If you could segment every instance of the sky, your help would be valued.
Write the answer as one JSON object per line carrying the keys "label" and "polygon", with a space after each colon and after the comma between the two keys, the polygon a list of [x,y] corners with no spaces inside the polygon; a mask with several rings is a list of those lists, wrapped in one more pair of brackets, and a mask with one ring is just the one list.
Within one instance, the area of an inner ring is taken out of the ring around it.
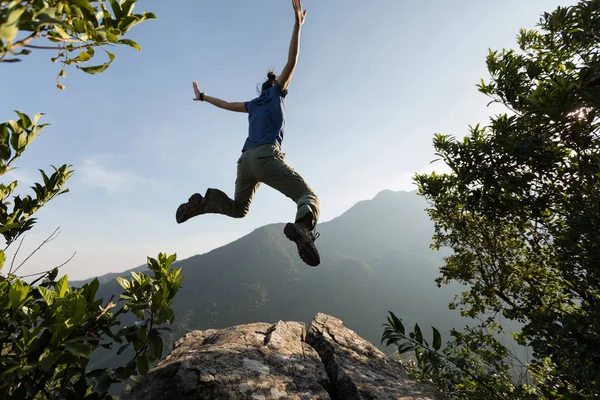
{"label": "sky", "polygon": [[[257,1],[139,0],[135,11],[153,11],[159,18],[134,27],[126,37],[139,42],[142,52],[128,47],[115,48],[116,59],[105,73],[90,76],[72,67],[67,69],[63,92],[55,87],[60,65],[51,62],[52,52],[35,51],[20,63],[0,65],[0,121],[17,118],[12,109],[30,114],[46,113],[40,122],[49,123],[16,164],[16,170],[0,178],[3,184],[18,178],[20,194],[30,194],[28,187],[38,180],[40,168],[50,172],[52,165],[72,164],[75,173],[65,186],[71,191],[53,200],[37,214],[39,222],[26,236],[13,264],[18,265],[60,226],[60,235],[37,251],[18,271],[22,275],[50,269],[77,255],[60,270],[76,280],[134,268],[160,252],[177,253],[179,260],[220,247],[266,224],[293,221],[296,204],[266,185],[260,186],[248,215],[240,220],[218,215],[203,215],[178,226],[174,210],[194,192],[204,193],[207,188],[218,188],[233,196],[237,160],[247,134],[247,114],[227,112],[205,103],[193,102],[192,80],[208,94],[229,101],[251,101],[271,66],[279,74],[286,61],[294,17],[290,0],[261,0]],[[299,62],[287,96],[287,120],[283,149],[287,162],[303,176],[321,198],[321,222],[330,221],[361,200],[371,199],[382,190],[414,190],[413,173],[444,169],[442,164],[429,164],[435,158],[432,140],[434,132],[464,137],[470,124],[486,123],[495,111],[474,85],[489,76],[484,62],[489,49],[517,48],[515,38],[520,28],[534,28],[543,12],[576,3],[565,0],[444,1],[364,0],[331,1],[303,0],[307,15],[302,31]],[[7,263],[12,262],[17,245],[7,250]]]}

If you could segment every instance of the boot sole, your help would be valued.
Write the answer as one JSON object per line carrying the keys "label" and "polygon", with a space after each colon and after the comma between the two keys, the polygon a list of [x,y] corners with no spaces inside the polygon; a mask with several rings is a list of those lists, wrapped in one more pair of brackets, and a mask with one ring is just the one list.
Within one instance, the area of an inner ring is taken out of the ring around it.
{"label": "boot sole", "polygon": [[187,214],[188,208],[189,210],[189,205],[188,203],[184,203],[179,206],[176,212],[176,221],[179,225],[180,224],[186,221],[190,218]]}
{"label": "boot sole", "polygon": [[295,242],[297,246],[299,257],[308,265],[314,267],[318,266],[320,263],[320,257],[318,252],[312,241],[306,238],[298,229],[295,224],[291,223],[287,223],[284,229],[284,233],[289,240]]}
{"label": "boot sole", "polygon": [[179,225],[193,217],[202,214],[201,207],[203,199],[200,195],[199,199],[194,197],[197,195],[192,195],[188,201],[188,202],[181,204],[176,211],[176,220]]}

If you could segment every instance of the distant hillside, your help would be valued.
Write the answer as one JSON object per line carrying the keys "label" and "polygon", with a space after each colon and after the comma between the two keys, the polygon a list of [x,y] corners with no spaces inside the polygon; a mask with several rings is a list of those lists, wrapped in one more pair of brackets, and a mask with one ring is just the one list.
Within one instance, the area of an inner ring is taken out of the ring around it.
{"label": "distant hillside", "polygon": [[[384,191],[371,200],[360,202],[339,217],[317,226],[321,236],[316,242],[321,255],[321,265],[316,268],[307,267],[297,256],[295,245],[282,234],[283,223],[265,226],[223,247],[178,262],[184,276],[183,287],[175,300],[176,325],[169,341],[174,341],[192,329],[222,328],[235,325],[256,322],[275,322],[279,320],[309,322],[316,313],[321,312],[339,317],[346,325],[371,342],[378,344],[382,333],[381,324],[386,321],[387,310],[392,310],[410,325],[417,322],[422,326],[434,325],[444,333],[452,327],[464,325],[457,312],[448,311],[447,306],[457,288],[446,287],[439,289],[434,282],[442,262],[442,255],[429,249],[434,228],[425,211],[426,203],[414,192],[400,192]],[[106,299],[120,290],[115,281],[101,284],[99,295]]]}

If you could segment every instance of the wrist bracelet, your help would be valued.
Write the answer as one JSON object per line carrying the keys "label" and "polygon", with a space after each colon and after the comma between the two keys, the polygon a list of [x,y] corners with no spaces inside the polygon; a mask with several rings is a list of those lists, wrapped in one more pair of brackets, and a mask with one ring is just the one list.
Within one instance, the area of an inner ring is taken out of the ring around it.
{"label": "wrist bracelet", "polygon": [[204,101],[204,98],[205,94],[206,93],[202,92],[200,94],[200,101]]}

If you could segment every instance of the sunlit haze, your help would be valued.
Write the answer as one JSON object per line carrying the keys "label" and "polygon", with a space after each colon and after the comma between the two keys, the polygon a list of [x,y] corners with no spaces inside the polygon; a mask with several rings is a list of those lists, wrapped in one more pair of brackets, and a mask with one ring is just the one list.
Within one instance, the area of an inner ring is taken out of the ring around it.
{"label": "sunlit haze", "polygon": [[[78,253],[62,270],[73,280],[134,268],[160,252],[177,253],[180,260],[222,246],[265,224],[291,221],[295,214],[295,203],[266,186],[260,186],[249,214],[243,220],[207,214],[177,226],[174,210],[192,194],[213,186],[233,195],[237,161],[247,133],[247,115],[229,112],[193,100],[192,80],[210,95],[230,101],[251,101],[271,66],[278,73],[285,63],[294,17],[289,1],[179,1],[138,1],[136,11],[153,11],[159,19],[136,26],[128,37],[141,44],[141,53],[127,47],[115,48],[116,60],[106,72],[92,77],[74,68],[67,69],[64,92],[55,87],[60,65],[51,63],[49,52],[35,51],[18,64],[2,65],[2,95],[0,99],[1,120],[15,119],[14,108],[29,114],[46,113],[41,122],[50,123],[17,163],[18,169],[3,177],[3,183],[18,178],[22,195],[38,178],[37,168],[49,170],[51,165],[72,164],[76,173],[67,185],[71,193],[58,197],[40,211],[38,226],[27,235],[15,262],[19,263],[59,226],[62,234],[35,254],[19,272],[23,274],[50,269]],[[322,221],[332,220],[360,200],[369,199],[382,190],[415,190],[410,178],[416,173],[435,169],[432,141],[434,132],[465,136],[469,124],[486,123],[493,110],[487,107],[489,99],[477,92],[475,85],[488,77],[485,62],[488,49],[515,48],[519,28],[534,28],[542,13],[575,1],[536,0],[476,1],[325,1],[303,0],[308,13],[302,32],[299,62],[287,96],[287,122],[283,149],[287,161],[305,178],[321,198]],[[6,258],[10,262],[18,245],[13,245]]]}

